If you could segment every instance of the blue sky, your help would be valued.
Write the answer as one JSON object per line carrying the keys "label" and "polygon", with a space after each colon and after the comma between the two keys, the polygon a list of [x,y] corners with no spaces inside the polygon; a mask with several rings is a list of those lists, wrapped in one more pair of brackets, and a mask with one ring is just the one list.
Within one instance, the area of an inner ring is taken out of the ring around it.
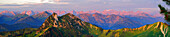
{"label": "blue sky", "polygon": [[158,12],[159,10],[160,9],[156,6],[161,3],[164,6],[169,7],[165,5],[165,3],[160,0],[0,0],[0,9],[1,11],[5,10],[16,11],[31,10],[38,10],[42,11],[47,10],[60,10],[69,11],[71,10],[82,11],[97,10],[102,11],[108,9],[122,10],[129,11],[139,11],[154,12]]}

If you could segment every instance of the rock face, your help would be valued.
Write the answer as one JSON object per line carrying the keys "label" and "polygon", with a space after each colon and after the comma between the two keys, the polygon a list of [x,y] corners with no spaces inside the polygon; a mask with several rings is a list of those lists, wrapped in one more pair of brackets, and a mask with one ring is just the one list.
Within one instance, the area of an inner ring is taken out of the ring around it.
{"label": "rock face", "polygon": [[58,21],[58,16],[55,12],[53,15],[55,20]]}
{"label": "rock face", "polygon": [[56,24],[58,20],[58,17],[56,13],[53,13],[52,15],[47,18],[40,28],[45,28],[51,25],[52,26]]}

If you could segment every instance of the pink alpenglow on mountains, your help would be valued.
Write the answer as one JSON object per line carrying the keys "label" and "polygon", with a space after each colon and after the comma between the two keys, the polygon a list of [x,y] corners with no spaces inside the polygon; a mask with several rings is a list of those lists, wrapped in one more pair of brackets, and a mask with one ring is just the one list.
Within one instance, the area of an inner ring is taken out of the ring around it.
{"label": "pink alpenglow on mountains", "polygon": [[0,13],[0,14],[5,15],[15,16],[17,14],[12,11],[8,11],[6,10],[1,12]]}
{"label": "pink alpenglow on mountains", "polygon": [[20,13],[22,14],[33,15],[39,13],[35,11],[30,11],[32,10],[28,11],[24,11]]}
{"label": "pink alpenglow on mountains", "polygon": [[[77,16],[84,21],[94,24],[96,24],[96,25],[105,29],[120,29],[117,27],[126,28],[134,28],[139,27],[143,25],[150,24],[156,22],[164,20],[160,17],[156,15],[147,13],[148,12],[140,11],[119,11],[111,9],[109,10],[99,11],[95,10],[87,11],[74,11],[76,10],[68,11],[62,11],[58,10],[54,11],[55,10],[40,11],[36,11],[30,10],[21,12],[9,11],[2,11],[1,13],[9,13],[11,15],[13,14],[13,16],[10,17],[15,19],[11,19],[10,21],[16,22],[12,20],[16,20],[17,22],[15,23],[20,23],[20,22],[22,23],[31,22],[28,24],[32,23],[33,25],[41,25],[41,23],[43,23],[45,19],[53,13],[57,13],[58,16],[60,16],[64,15],[68,13],[70,13]],[[33,22],[28,21],[24,21],[28,18],[33,18],[29,20],[37,20],[38,22],[39,23],[35,23],[33,24]],[[18,16],[23,17],[21,18],[15,18],[14,14],[15,15],[18,14],[16,15],[20,14],[24,14],[24,15],[20,15]],[[31,17],[25,16],[25,14],[28,15]],[[1,23],[6,22],[10,22],[8,21],[4,21]],[[114,27],[111,26],[118,26],[114,28]],[[17,21],[17,20],[21,20],[22,21]],[[7,18],[1,17],[5,19]],[[23,18],[24,18],[25,19],[21,19]],[[1,14],[3,15],[5,14]],[[158,17],[155,17],[156,16]]]}
{"label": "pink alpenglow on mountains", "polygon": [[[63,15],[67,13],[73,13],[71,14],[77,15],[87,13],[91,14],[98,13],[105,15],[111,15],[111,14],[123,16],[129,15],[132,16],[143,16],[148,17],[146,16],[158,17],[162,17],[161,14],[149,14],[148,12],[140,11],[123,11],[125,10],[121,11],[119,11],[112,9],[108,9],[110,10],[99,11],[95,10],[85,11],[74,11],[76,10],[68,11],[62,11],[58,10],[54,11],[52,10],[48,10],[46,11],[52,14],[53,13],[57,13],[57,15]],[[18,14],[26,14],[30,16],[33,15],[44,12],[45,11],[35,11],[30,10],[21,12],[9,11],[4,11],[0,12],[0,14],[7,15],[13,15],[11,16]]]}

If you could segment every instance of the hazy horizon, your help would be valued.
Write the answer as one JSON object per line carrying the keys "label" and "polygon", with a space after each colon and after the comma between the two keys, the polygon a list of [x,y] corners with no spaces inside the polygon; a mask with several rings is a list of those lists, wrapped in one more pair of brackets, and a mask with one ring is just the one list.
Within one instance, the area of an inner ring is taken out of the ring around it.
{"label": "hazy horizon", "polygon": [[160,4],[164,6],[169,8],[170,7],[166,6],[164,2],[160,0],[1,0],[0,3],[0,11],[8,10],[11,11],[23,11],[28,10],[43,11],[48,10],[52,10],[56,11],[54,10],[69,11],[73,10],[78,11],[85,11],[96,10],[100,11],[112,9],[120,11],[126,10],[124,11],[139,11],[150,12],[155,13],[159,12],[159,7],[158,9],[157,5]]}

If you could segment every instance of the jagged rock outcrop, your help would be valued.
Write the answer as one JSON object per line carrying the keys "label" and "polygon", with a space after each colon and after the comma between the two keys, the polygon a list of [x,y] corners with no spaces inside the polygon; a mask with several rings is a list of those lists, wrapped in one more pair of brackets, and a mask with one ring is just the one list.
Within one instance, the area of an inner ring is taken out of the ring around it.
{"label": "jagged rock outcrop", "polygon": [[58,15],[55,13],[52,14],[52,15],[47,18],[40,28],[40,29],[47,28],[45,27],[56,25],[58,20]]}

